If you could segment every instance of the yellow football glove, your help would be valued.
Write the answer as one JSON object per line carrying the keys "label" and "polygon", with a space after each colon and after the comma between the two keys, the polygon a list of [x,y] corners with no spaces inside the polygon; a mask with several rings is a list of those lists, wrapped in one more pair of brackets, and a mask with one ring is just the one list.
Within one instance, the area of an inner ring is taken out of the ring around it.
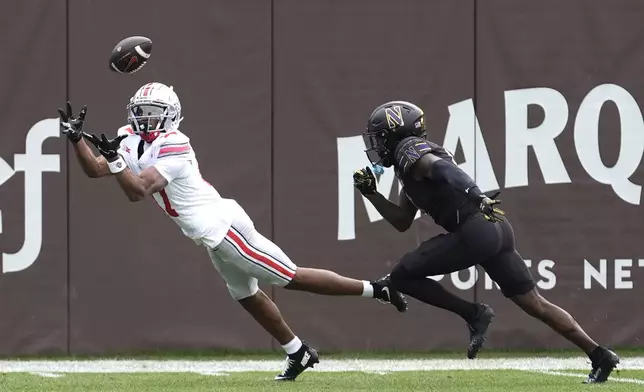
{"label": "yellow football glove", "polygon": [[493,222],[502,222],[504,219],[505,212],[494,206],[501,203],[501,200],[497,200],[496,198],[500,193],[499,191],[490,197],[484,196],[481,202],[479,207],[481,211],[484,215],[487,220]]}
{"label": "yellow football glove", "polygon": [[354,182],[354,186],[364,195],[372,194],[376,193],[376,179],[373,173],[369,167],[365,167],[354,172],[353,176]]}

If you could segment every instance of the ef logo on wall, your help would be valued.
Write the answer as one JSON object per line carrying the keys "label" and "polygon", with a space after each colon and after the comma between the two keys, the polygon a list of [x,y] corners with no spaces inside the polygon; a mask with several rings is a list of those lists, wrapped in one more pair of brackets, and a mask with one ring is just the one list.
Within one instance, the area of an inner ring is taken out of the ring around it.
{"label": "ef logo on wall", "polygon": [[[51,137],[60,137],[58,119],[46,119],[38,122],[28,131],[25,141],[25,154],[14,154],[14,169],[5,160],[0,157],[0,187],[17,172],[24,172],[24,241],[20,251],[11,254],[2,253],[2,273],[22,271],[32,265],[37,259],[41,251],[43,235],[43,215],[42,211],[43,201],[42,172],[60,172],[60,154],[42,154],[42,146],[45,140]],[[0,234],[9,228],[2,226],[2,209],[12,207],[9,205],[0,205]]]}

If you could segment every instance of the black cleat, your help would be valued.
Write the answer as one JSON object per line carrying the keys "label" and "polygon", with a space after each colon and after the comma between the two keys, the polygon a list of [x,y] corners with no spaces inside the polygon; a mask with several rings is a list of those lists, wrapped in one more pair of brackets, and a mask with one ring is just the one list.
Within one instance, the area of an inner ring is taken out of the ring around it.
{"label": "black cleat", "polygon": [[491,323],[494,316],[494,312],[490,306],[485,304],[478,304],[481,308],[476,318],[471,322],[467,324],[470,331],[470,339],[467,352],[467,357],[470,359],[474,359],[486,341],[486,335],[488,328]]}
{"label": "black cleat", "polygon": [[612,371],[616,368],[620,361],[620,358],[612,351],[604,347],[600,347],[601,355],[592,365],[592,369],[587,379],[583,383],[587,384],[596,383],[602,383],[606,382]]}
{"label": "black cleat", "polygon": [[405,312],[407,309],[407,304],[404,296],[393,287],[390,280],[389,275],[386,276],[378,280],[371,283],[374,289],[374,298],[375,298],[384,303],[389,303],[393,305],[400,312]]}
{"label": "black cleat", "polygon": [[285,366],[283,372],[275,377],[274,380],[283,381],[293,381],[304,371],[308,368],[313,368],[315,364],[319,363],[319,357],[317,351],[311,348],[303,340],[302,347],[295,353],[287,356]]}

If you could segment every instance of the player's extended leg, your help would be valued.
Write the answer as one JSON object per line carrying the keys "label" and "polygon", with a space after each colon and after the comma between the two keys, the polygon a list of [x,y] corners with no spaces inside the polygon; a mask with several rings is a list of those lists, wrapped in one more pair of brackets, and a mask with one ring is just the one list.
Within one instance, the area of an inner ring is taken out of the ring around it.
{"label": "player's extended leg", "polygon": [[616,354],[604,347],[600,346],[592,339],[586,333],[568,312],[547,300],[539,294],[533,278],[522,257],[514,248],[514,239],[512,229],[508,222],[502,225],[508,237],[509,249],[502,252],[497,256],[481,264],[488,274],[500,287],[504,295],[515,303],[528,314],[550,326],[553,330],[584,351],[592,361],[592,369],[586,383],[605,382],[619,362],[619,358]]}
{"label": "player's extended leg", "polygon": [[392,303],[400,312],[406,311],[407,305],[403,296],[394,289],[390,287],[390,282],[386,279],[382,279],[375,281],[362,281],[342,276],[332,271],[319,269],[298,267],[292,279],[284,288],[286,289],[304,291],[324,295],[338,296],[342,295],[353,296],[361,296],[378,299],[384,302]]}
{"label": "player's extended leg", "polygon": [[394,289],[387,287],[390,283],[386,280],[366,281],[345,277],[331,271],[319,269],[297,267],[279,247],[259,233],[252,225],[239,224],[231,227],[222,244],[229,249],[236,255],[246,261],[240,267],[263,282],[283,287],[287,289],[305,291],[317,294],[339,296],[362,296],[376,299],[393,304],[401,312],[406,311],[407,305],[402,295]]}
{"label": "player's extended leg", "polygon": [[284,287],[294,282],[292,288],[331,295],[346,295],[365,296],[383,300],[388,298],[383,296],[391,292],[393,298],[398,298],[406,306],[403,297],[397,291],[383,288],[379,282],[360,281],[343,277],[329,271],[309,269],[300,269],[282,252],[280,248],[255,230],[250,220],[240,214],[240,218],[233,223],[226,236],[216,249],[210,249],[211,259],[226,281],[230,293],[268,332],[280,342],[287,353],[285,370],[275,378],[279,380],[293,380],[306,369],[319,362],[318,353],[292,333],[282,318],[275,304],[257,289],[258,280],[264,283]]}
{"label": "player's extended leg", "polygon": [[[470,338],[467,355],[470,359],[475,358],[486,339],[486,333],[494,315],[493,310],[487,304],[469,302],[448,291],[439,283],[426,277],[450,273],[468,268],[476,263],[477,258],[471,254],[472,250],[466,246],[460,233],[450,233],[436,236],[423,243],[415,250],[403,256],[399,263],[395,266],[390,275],[393,286],[401,292],[433,306],[455,313],[464,319],[470,331]],[[479,257],[486,257],[482,253]]]}
{"label": "player's extended leg", "polygon": [[319,360],[317,352],[294,334],[283,318],[277,306],[263,291],[259,290],[257,279],[239,267],[234,258],[230,258],[231,253],[228,252],[225,244],[222,252],[207,248],[213,264],[225,281],[230,294],[268,333],[280,343],[287,355],[286,365],[282,372],[274,378],[278,380],[293,380],[306,369],[314,366]]}
{"label": "player's extended leg", "polygon": [[571,315],[565,310],[547,300],[535,288],[527,293],[514,296],[509,298],[514,302],[529,315],[542,321],[563,337],[583,350],[588,356],[592,364],[592,369],[585,383],[601,383],[606,381],[614,368],[619,364],[619,357],[613,352],[605,347],[599,345],[592,339],[587,334]]}
{"label": "player's extended leg", "polygon": [[352,296],[374,296],[369,294],[369,282],[345,277],[331,271],[311,268],[298,267],[290,282],[283,288],[287,289],[311,292],[317,294],[335,296],[343,295]]}
{"label": "player's extended leg", "polygon": [[[260,289],[253,295],[243,298],[238,301],[247,312],[274,338],[283,346],[288,346],[289,343],[294,341],[296,337],[290,328],[284,320],[279,309],[275,303]],[[293,354],[301,347],[294,347],[294,350],[289,350],[285,347],[286,354]],[[298,342],[297,346],[302,346]]]}
{"label": "player's extended leg", "polygon": [[590,357],[591,361],[595,362],[601,358],[599,345],[592,339],[587,334],[571,315],[565,310],[547,300],[535,288],[527,293],[510,297],[510,299],[514,302],[529,315],[542,321],[552,328],[556,332],[581,349]]}

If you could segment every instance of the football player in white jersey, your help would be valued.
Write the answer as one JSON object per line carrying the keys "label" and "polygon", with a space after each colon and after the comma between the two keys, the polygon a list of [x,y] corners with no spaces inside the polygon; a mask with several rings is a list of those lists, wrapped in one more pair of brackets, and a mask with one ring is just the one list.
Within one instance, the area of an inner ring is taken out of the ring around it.
{"label": "football player in white jersey", "polygon": [[[82,131],[87,108],[83,107],[78,116],[74,116],[69,102],[66,111],[59,109],[61,130],[70,139],[82,169],[91,178],[113,176],[129,199],[134,202],[151,197],[181,229],[185,235],[206,248],[212,262],[225,281],[230,294],[253,316],[258,323],[282,345],[287,355],[286,365],[282,373],[276,376],[276,380],[293,380],[306,369],[319,362],[317,352],[296,336],[284,321],[276,305],[258,287],[258,282],[325,295],[348,295],[370,297],[393,305],[403,313],[407,307],[403,296],[389,286],[388,277],[373,281],[364,281],[348,278],[326,270],[297,267],[279,247],[259,233],[242,207],[233,200],[224,198],[202,178],[190,139],[177,128],[182,120],[180,100],[172,88],[160,83],[148,83],[138,90],[127,105],[128,125],[119,129],[116,138],[110,140],[103,134],[99,137]],[[100,156],[96,157],[85,139],[98,149]]]}

